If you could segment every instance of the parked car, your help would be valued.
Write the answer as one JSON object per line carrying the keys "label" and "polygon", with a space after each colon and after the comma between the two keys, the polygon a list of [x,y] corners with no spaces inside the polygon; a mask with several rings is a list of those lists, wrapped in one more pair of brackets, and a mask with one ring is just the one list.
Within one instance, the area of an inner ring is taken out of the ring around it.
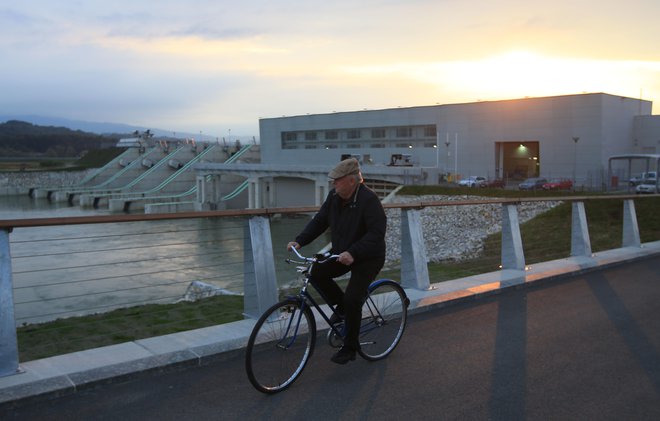
{"label": "parked car", "polygon": [[573,184],[572,180],[568,179],[553,179],[546,183],[541,187],[545,190],[570,190],[573,188]]}
{"label": "parked car", "polygon": [[518,185],[519,190],[535,190],[542,189],[544,184],[548,182],[548,180],[544,178],[537,177],[533,178],[528,178]]}
{"label": "parked car", "polygon": [[503,179],[490,179],[492,180],[487,180],[483,186],[485,187],[494,188],[503,188],[507,185],[506,184]]}
{"label": "parked car", "polygon": [[630,186],[636,186],[646,182],[653,184],[655,184],[655,182],[657,178],[657,174],[654,170],[650,172],[644,172],[631,178],[629,181]]}
{"label": "parked car", "polygon": [[481,187],[486,184],[486,179],[485,177],[477,176],[470,176],[466,178],[459,181],[459,186],[470,187]]}
{"label": "parked car", "polygon": [[636,193],[639,194],[648,194],[657,193],[656,184],[654,180],[652,183],[648,181],[645,181],[640,184],[636,186]]}

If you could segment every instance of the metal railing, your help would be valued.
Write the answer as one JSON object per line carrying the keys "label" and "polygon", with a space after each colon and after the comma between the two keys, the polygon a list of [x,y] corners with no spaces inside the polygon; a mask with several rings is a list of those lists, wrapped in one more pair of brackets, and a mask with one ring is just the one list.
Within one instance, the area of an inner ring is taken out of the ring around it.
{"label": "metal railing", "polygon": [[[18,367],[17,327],[61,318],[106,312],[113,309],[159,303],[173,303],[185,299],[189,286],[203,284],[223,293],[242,294],[246,317],[256,317],[278,299],[279,290],[288,286],[292,273],[281,265],[286,253],[284,245],[300,231],[317,207],[289,208],[137,215],[125,215],[9,220],[0,221],[0,376],[15,373]],[[426,290],[434,282],[496,271],[524,271],[530,261],[544,261],[573,256],[588,256],[603,247],[641,247],[640,226],[649,228],[652,241],[660,240],[657,221],[636,221],[635,200],[645,203],[647,197],[625,196],[563,197],[519,199],[417,201],[384,205],[388,214],[388,247],[397,251],[388,258],[384,271],[407,288]],[[616,227],[603,230],[619,239],[593,246],[587,219],[589,204],[599,200],[615,204],[620,219]],[[545,233],[526,229],[525,221],[534,215],[527,209],[545,202],[556,214],[548,231],[556,232],[567,241],[558,246],[548,241]],[[310,246],[319,249],[328,242],[326,236]]]}

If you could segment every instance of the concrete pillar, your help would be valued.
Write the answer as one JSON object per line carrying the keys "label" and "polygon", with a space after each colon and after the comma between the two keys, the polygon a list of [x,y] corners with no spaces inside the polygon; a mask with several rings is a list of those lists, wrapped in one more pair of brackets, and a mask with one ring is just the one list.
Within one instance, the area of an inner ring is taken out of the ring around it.
{"label": "concrete pillar", "polygon": [[14,311],[13,288],[10,248],[9,247],[9,231],[2,229],[0,232],[0,377],[19,373],[17,340]]}
{"label": "concrete pillar", "polygon": [[315,201],[314,206],[320,206],[324,202],[329,190],[328,189],[328,184],[327,180],[315,180]]}
{"label": "concrete pillar", "polygon": [[255,191],[254,189],[255,197],[255,208],[262,208],[263,206],[263,200],[262,185],[261,180],[260,178],[256,178],[255,185]]}
{"label": "concrete pillar", "polygon": [[275,194],[275,181],[273,177],[270,177],[268,183],[268,202],[267,206],[270,207],[276,207]]}
{"label": "concrete pillar", "polygon": [[217,204],[217,203],[221,202],[222,198],[221,181],[222,176],[218,174],[216,174],[211,176],[211,180],[212,202]]}
{"label": "concrete pillar", "polygon": [[248,208],[251,209],[262,208],[263,206],[262,180],[258,177],[253,177],[249,179],[248,188]]}
{"label": "concrete pillar", "polygon": [[517,207],[515,204],[507,204],[503,204],[502,225],[502,240],[501,251],[502,269],[525,270],[525,262],[520,231]]}
{"label": "concrete pillar", "polygon": [[641,247],[641,243],[634,202],[633,199],[624,200],[623,229],[623,247]]}
{"label": "concrete pillar", "polygon": [[206,202],[204,176],[202,175],[198,175],[196,176],[197,196],[197,203],[202,204]]}
{"label": "concrete pillar", "polygon": [[249,179],[248,186],[248,209],[254,209],[255,207],[255,183],[253,179]]}
{"label": "concrete pillar", "polygon": [[245,316],[251,318],[258,318],[265,310],[278,301],[278,292],[269,220],[265,217],[257,216],[249,219],[246,225],[245,239],[244,288],[244,306]]}
{"label": "concrete pillar", "polygon": [[592,252],[589,235],[584,202],[572,202],[572,223],[571,246],[571,256],[590,256]]}
{"label": "concrete pillar", "polygon": [[426,290],[430,288],[430,283],[428,271],[428,262],[422,229],[420,211],[416,209],[401,209],[401,282],[404,287],[410,287],[422,290]]}

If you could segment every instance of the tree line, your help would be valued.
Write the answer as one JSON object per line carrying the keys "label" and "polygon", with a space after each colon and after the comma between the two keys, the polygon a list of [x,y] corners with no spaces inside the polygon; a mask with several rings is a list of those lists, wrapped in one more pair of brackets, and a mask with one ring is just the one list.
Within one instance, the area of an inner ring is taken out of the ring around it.
{"label": "tree line", "polygon": [[30,123],[16,120],[11,120],[0,124],[0,157],[79,157],[87,151],[112,147],[116,145],[118,140],[126,135],[117,134],[103,135],[76,130],[72,130],[64,127],[44,126],[34,125]]}

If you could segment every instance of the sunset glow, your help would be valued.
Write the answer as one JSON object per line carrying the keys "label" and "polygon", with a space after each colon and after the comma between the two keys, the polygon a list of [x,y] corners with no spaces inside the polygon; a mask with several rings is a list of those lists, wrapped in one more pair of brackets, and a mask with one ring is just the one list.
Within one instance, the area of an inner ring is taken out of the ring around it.
{"label": "sunset glow", "polygon": [[657,54],[659,1],[641,0],[628,4],[588,1],[578,3],[560,0],[551,4],[502,0],[496,3],[444,2],[425,0],[398,2],[379,0],[358,3],[341,0],[330,3],[315,0],[303,3],[287,0],[269,3],[248,1],[233,5],[202,0],[192,6],[167,2],[155,8],[141,2],[118,1],[110,3],[93,0],[78,6],[42,0],[29,0],[0,8],[0,52],[4,59],[0,71],[0,115],[43,115],[92,121],[111,121],[171,130],[222,134],[233,128],[234,132],[257,136],[259,117],[507,99],[600,92],[660,102],[660,58]]}

